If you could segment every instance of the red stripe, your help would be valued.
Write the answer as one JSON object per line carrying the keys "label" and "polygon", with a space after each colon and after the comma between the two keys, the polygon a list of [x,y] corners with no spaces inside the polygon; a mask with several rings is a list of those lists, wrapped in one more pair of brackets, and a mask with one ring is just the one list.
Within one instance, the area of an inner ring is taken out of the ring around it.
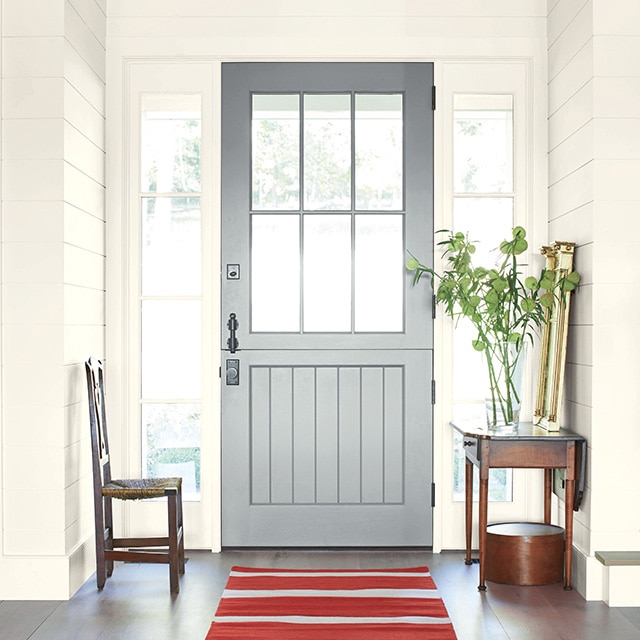
{"label": "red stripe", "polygon": [[373,589],[437,589],[432,577],[364,576],[357,577],[345,576],[320,576],[311,578],[307,576],[293,577],[269,576],[230,576],[226,588],[234,590],[263,590],[304,589],[332,590]]}
{"label": "red stripe", "polygon": [[217,616],[234,615],[271,616],[294,615],[317,616],[339,616],[392,617],[420,615],[434,617],[448,617],[443,601],[439,598],[429,599],[396,598],[340,597],[322,596],[324,597],[278,597],[256,598],[222,598],[217,611]]}
{"label": "red stripe", "polygon": [[386,624],[382,625],[368,624],[348,624],[344,625],[267,623],[225,623],[213,622],[205,640],[316,640],[338,639],[347,640],[457,640],[452,624],[413,625],[405,624]]}

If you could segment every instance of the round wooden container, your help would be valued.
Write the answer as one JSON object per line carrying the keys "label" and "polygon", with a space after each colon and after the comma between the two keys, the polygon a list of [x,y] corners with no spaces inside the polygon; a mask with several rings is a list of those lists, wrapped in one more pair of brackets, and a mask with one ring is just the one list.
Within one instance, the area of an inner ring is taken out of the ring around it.
{"label": "round wooden container", "polygon": [[551,584],[562,581],[564,576],[564,531],[561,527],[540,523],[498,523],[487,526],[487,537],[485,563],[485,576],[487,580],[504,584],[523,585],[540,585]]}

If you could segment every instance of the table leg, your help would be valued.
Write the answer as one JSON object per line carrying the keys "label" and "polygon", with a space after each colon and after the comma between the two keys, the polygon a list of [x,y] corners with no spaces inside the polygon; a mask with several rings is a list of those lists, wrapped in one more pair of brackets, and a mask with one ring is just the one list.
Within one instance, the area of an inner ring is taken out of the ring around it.
{"label": "table leg", "polygon": [[483,477],[483,475],[488,475],[488,469],[484,469],[485,473],[480,472],[479,499],[479,583],[478,590],[482,591],[486,591],[485,578],[485,561],[487,533],[487,517],[488,495],[488,477]]}
{"label": "table leg", "polygon": [[471,461],[465,458],[465,532],[466,546],[465,565],[472,565],[471,555],[472,535],[473,503],[473,465]]}
{"label": "table leg", "polygon": [[573,525],[573,511],[575,484],[574,480],[567,478],[565,481],[565,581],[564,590],[572,590],[571,582],[572,564],[572,547]]}
{"label": "table leg", "polygon": [[544,524],[551,524],[551,500],[553,477],[553,469],[544,469]]}

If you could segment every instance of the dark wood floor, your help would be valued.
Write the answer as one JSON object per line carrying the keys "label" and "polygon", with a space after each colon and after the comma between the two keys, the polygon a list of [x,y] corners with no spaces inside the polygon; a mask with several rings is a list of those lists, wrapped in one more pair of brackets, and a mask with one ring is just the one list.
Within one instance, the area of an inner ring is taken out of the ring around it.
{"label": "dark wood floor", "polygon": [[489,583],[485,594],[477,592],[478,565],[466,566],[460,553],[433,554],[425,552],[286,552],[268,551],[211,553],[191,550],[178,597],[169,596],[167,566],[116,563],[115,571],[102,592],[97,592],[94,576],[68,602],[0,601],[0,640],[204,640],[226,581],[229,568],[234,564],[253,566],[339,568],[365,568],[428,565],[447,607],[460,640],[526,640],[640,640],[640,608],[610,608],[601,602],[587,602],[576,592],[565,592],[561,584],[542,587],[516,587]]}

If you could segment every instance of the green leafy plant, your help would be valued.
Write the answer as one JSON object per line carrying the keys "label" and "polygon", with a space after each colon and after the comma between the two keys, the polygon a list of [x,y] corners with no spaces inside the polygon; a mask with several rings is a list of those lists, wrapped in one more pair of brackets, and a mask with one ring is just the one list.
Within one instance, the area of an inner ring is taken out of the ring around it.
{"label": "green leafy plant", "polygon": [[548,310],[563,293],[574,290],[581,276],[575,271],[556,281],[554,273],[543,269],[539,277],[523,277],[518,259],[528,248],[525,228],[518,226],[513,229],[511,239],[500,243],[498,258],[494,267],[473,266],[472,258],[477,246],[462,232],[439,231],[450,235],[437,245],[444,247],[445,270],[440,274],[422,263],[412,255],[405,266],[414,273],[413,284],[417,284],[423,276],[428,276],[436,292],[436,302],[444,307],[445,313],[456,321],[467,317],[477,331],[472,343],[473,349],[486,352],[493,416],[488,422],[495,424],[500,412],[507,424],[516,422],[520,404],[519,390],[515,376],[518,360],[527,341],[533,343],[535,335],[547,320]]}

